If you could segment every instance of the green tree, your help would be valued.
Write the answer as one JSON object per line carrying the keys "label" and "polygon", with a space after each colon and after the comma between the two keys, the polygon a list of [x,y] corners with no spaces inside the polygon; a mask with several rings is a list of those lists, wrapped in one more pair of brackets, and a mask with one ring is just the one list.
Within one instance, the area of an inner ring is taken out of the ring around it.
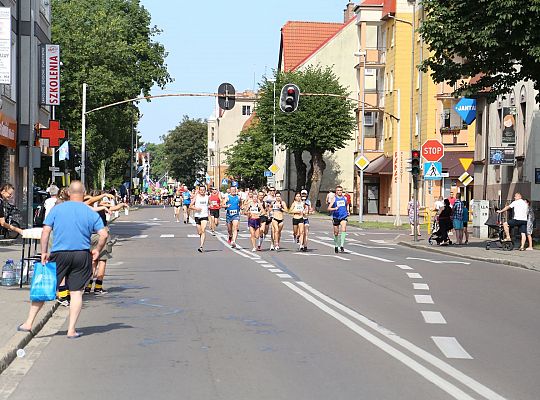
{"label": "green tree", "polygon": [[[521,80],[534,80],[536,89],[540,91],[540,2],[536,0],[468,0],[458,1],[436,0],[422,0],[426,17],[419,31],[432,52],[422,65],[424,72],[431,70],[434,81],[438,83],[447,81],[452,85],[459,84],[456,95],[469,95],[485,91],[488,98],[493,99],[499,94],[508,93]],[[481,78],[473,84],[461,81],[465,78],[477,76]]]}
{"label": "green tree", "polygon": [[[346,146],[346,142],[351,139],[356,123],[353,113],[354,107],[353,103],[347,99],[348,93],[345,87],[341,86],[337,78],[330,67],[323,68],[319,66],[309,68],[303,71],[296,71],[276,74],[276,109],[275,124],[276,141],[292,151],[298,176],[297,183],[297,191],[303,187],[308,187],[313,205],[318,197],[321,181],[326,165],[323,157],[326,152],[332,153]],[[273,125],[273,83],[265,79],[260,85],[261,94],[257,106],[257,114],[261,122],[261,129],[267,135],[272,133]],[[281,87],[288,83],[298,84],[301,92],[315,94],[331,94],[336,96],[300,96],[298,108],[294,113],[282,113],[279,108]],[[311,156],[309,172],[301,157],[304,151],[309,152]]]}
{"label": "green tree", "polygon": [[249,127],[241,132],[234,145],[226,150],[227,162],[229,166],[227,170],[228,174],[235,177],[245,186],[257,188],[262,187],[266,182],[264,172],[272,162],[272,135],[262,130],[260,125],[257,121]]}
{"label": "green tree", "polygon": [[199,119],[190,119],[186,114],[179,125],[163,137],[164,143],[164,157],[169,168],[169,175],[180,181],[190,185],[197,179],[201,179],[201,172],[204,173],[207,163],[207,121]]}
{"label": "green tree", "polygon": [[170,165],[166,157],[165,148],[165,144],[163,143],[156,144],[152,143],[146,143],[146,152],[150,152],[150,162],[151,166],[150,173],[152,179],[158,179],[162,177],[168,170],[169,172]]}
{"label": "green tree", "polygon": [[[62,102],[56,113],[63,126],[68,130],[72,144],[80,148],[81,138],[82,82],[88,83],[87,110],[111,103],[150,94],[150,90],[154,84],[162,88],[171,80],[164,61],[167,55],[163,46],[153,40],[161,31],[151,25],[151,16],[138,0],[80,0],[76,1],[52,0],[52,42],[61,45],[62,61]],[[87,120],[88,182],[92,182],[100,162],[109,159],[119,150],[130,153],[132,123],[136,126],[139,114],[136,105],[122,105],[89,114]],[[124,179],[123,172],[111,179]]]}

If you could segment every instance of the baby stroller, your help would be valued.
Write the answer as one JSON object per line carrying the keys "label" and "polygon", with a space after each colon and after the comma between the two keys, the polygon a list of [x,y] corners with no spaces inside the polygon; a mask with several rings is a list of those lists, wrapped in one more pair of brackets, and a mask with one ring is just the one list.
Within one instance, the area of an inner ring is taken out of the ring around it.
{"label": "baby stroller", "polygon": [[494,229],[496,239],[492,240],[487,240],[485,246],[486,250],[490,250],[492,245],[496,244],[497,248],[501,248],[506,251],[512,251],[514,247],[513,241],[505,241],[503,240],[505,236],[504,231],[501,214],[497,213],[498,208],[495,208],[485,223],[488,227]]}
{"label": "baby stroller", "polygon": [[452,241],[449,239],[448,232],[450,229],[443,223],[441,227],[438,216],[434,217],[432,232],[428,240],[428,244],[432,245],[434,240],[438,245],[445,244],[451,245]]}

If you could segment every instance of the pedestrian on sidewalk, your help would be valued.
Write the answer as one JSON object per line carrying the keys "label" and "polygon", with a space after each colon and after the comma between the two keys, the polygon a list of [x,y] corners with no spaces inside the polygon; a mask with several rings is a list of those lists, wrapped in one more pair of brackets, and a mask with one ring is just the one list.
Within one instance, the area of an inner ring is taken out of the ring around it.
{"label": "pedestrian on sidewalk", "polygon": [[[56,205],[51,211],[45,221],[41,241],[41,262],[45,264],[49,261],[56,262],[57,279],[59,283],[65,278],[71,297],[67,337],[71,339],[79,338],[82,334],[76,331],[75,327],[82,308],[82,300],[83,290],[92,275],[92,259],[97,260],[107,238],[107,232],[99,215],[83,202],[86,190],[80,181],[73,181],[69,187],[69,201]],[[27,319],[24,323],[17,328],[17,331],[30,332],[37,314],[43,306],[43,302],[32,302],[30,308]],[[92,232],[98,232],[100,237],[96,248],[90,252],[90,240]],[[53,243],[50,255],[48,245],[51,230],[53,234]]]}
{"label": "pedestrian on sidewalk", "polygon": [[16,226],[9,224],[5,221],[6,214],[5,209],[6,211],[5,204],[13,197],[15,189],[13,185],[8,182],[0,187],[0,225],[8,230],[15,231],[22,236],[23,230]]}
{"label": "pedestrian on sidewalk", "polygon": [[463,231],[464,237],[465,239],[464,244],[468,244],[469,234],[468,230],[469,212],[468,206],[467,202],[462,202],[463,206],[463,219],[462,217],[463,224]]}
{"label": "pedestrian on sidewalk", "polygon": [[463,231],[464,227],[463,220],[464,215],[463,208],[463,204],[461,200],[461,193],[458,192],[456,195],[455,200],[453,207],[453,227],[455,232],[456,238],[456,244],[461,245],[463,244]]}
{"label": "pedestrian on sidewalk", "polygon": [[535,217],[534,210],[532,209],[530,201],[527,199],[525,199],[525,203],[526,202],[528,206],[527,223],[527,234],[528,244],[529,246],[525,249],[530,251],[533,250],[533,237],[532,235],[534,230],[535,224]]}
{"label": "pedestrian on sidewalk", "polygon": [[419,203],[417,200],[415,206],[414,201],[412,198],[408,203],[407,210],[410,225],[411,227],[411,231],[410,236],[414,236],[415,222],[415,212],[416,214],[416,222],[417,236],[421,236],[419,221]]}
{"label": "pedestrian on sidewalk", "polygon": [[514,195],[514,201],[502,209],[497,211],[498,214],[508,211],[511,207],[513,210],[513,218],[507,222],[506,221],[503,225],[505,233],[505,237],[504,241],[511,241],[510,228],[518,227],[521,236],[521,240],[520,251],[525,250],[525,245],[527,237],[527,231],[528,211],[529,207],[527,203],[523,199],[521,193],[517,192]]}

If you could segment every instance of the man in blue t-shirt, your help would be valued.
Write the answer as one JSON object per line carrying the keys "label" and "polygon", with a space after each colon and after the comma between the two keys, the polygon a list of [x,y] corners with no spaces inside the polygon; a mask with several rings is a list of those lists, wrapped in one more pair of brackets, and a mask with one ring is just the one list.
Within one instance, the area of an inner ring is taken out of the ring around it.
{"label": "man in blue t-shirt", "polygon": [[236,248],[236,242],[240,217],[241,204],[241,200],[237,193],[237,187],[233,186],[230,189],[230,194],[226,197],[226,201],[223,207],[226,208],[226,220],[228,231],[228,241],[232,248]]}
{"label": "man in blue t-shirt", "polygon": [[[339,184],[336,188],[335,195],[333,201],[328,208],[328,211],[332,212],[334,241],[335,247],[335,253],[341,252],[345,252],[344,247],[347,225],[347,218],[349,214],[346,197],[343,194],[343,189]],[[341,234],[339,233],[341,228]]]}
{"label": "man in blue t-shirt", "polygon": [[[56,262],[57,282],[61,283],[64,277],[71,296],[70,307],[70,314],[67,337],[71,339],[79,338],[82,334],[74,329],[82,307],[82,296],[85,285],[92,278],[92,260],[97,260],[105,244],[108,234],[99,215],[83,202],[85,193],[84,187],[80,181],[73,181],[68,190],[70,200],[55,206],[45,220],[41,240],[41,261],[44,265],[49,261]],[[35,318],[43,305],[43,302],[32,302],[26,322],[18,327],[19,331],[30,332]],[[90,253],[91,235],[95,232],[99,233],[99,240],[97,245]],[[49,238],[52,230],[53,234],[53,242],[50,255],[48,251]]]}
{"label": "man in blue t-shirt", "polygon": [[186,225],[189,221],[189,219],[190,209],[189,209],[191,202],[191,194],[186,185],[185,187],[185,184],[182,188],[181,193],[183,200],[183,210],[184,222]]}

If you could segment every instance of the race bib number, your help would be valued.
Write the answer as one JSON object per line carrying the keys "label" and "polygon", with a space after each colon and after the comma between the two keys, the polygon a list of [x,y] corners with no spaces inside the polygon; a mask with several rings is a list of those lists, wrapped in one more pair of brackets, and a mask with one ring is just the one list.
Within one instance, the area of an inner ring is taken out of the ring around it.
{"label": "race bib number", "polygon": [[218,202],[214,200],[211,202],[212,207],[213,206],[217,206],[218,204]]}
{"label": "race bib number", "polygon": [[303,205],[298,205],[298,203],[295,207],[295,211],[300,212],[298,213],[303,212],[304,208]]}
{"label": "race bib number", "polygon": [[228,210],[228,214],[232,216],[237,214],[239,212],[236,210]]}
{"label": "race bib number", "polygon": [[336,202],[336,206],[339,207],[345,207],[346,205],[346,201],[344,200],[339,200]]}

